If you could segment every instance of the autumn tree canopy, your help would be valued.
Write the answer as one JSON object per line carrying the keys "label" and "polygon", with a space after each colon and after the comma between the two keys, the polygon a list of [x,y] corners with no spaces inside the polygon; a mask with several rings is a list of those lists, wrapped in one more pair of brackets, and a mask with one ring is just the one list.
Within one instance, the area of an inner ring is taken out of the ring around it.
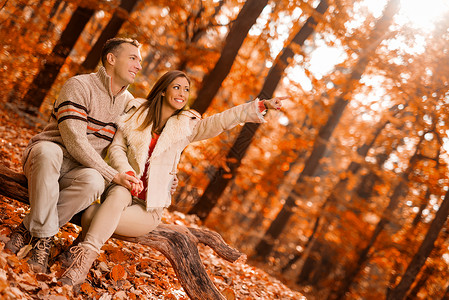
{"label": "autumn tree canopy", "polygon": [[[449,250],[447,219],[449,212],[448,142],[449,124],[449,5],[445,0],[420,1],[416,0],[193,0],[115,0],[111,1],[73,0],[7,0],[0,3],[0,78],[4,88],[0,90],[0,102],[4,120],[13,113],[21,120],[20,127],[35,133],[44,126],[62,85],[69,77],[98,68],[98,49],[105,39],[115,36],[129,36],[142,42],[142,69],[129,89],[136,97],[145,97],[158,77],[168,70],[181,69],[192,78],[189,106],[201,112],[206,117],[258,97],[289,96],[280,112],[267,114],[262,125],[247,124],[209,140],[191,145],[183,152],[178,175],[180,183],[170,208],[172,214],[185,214],[221,234],[227,242],[249,256],[249,264],[256,265],[311,299],[385,298],[390,299],[441,299],[449,296],[448,270]],[[31,134],[14,135],[2,124],[0,140],[2,164],[20,170],[20,154]]]}

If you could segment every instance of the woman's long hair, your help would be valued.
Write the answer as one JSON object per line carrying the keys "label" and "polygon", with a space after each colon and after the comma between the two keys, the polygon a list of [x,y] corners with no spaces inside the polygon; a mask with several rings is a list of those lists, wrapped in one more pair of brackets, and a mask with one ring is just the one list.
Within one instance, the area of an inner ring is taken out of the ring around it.
{"label": "woman's long hair", "polygon": [[[148,95],[147,97],[148,101],[144,102],[136,111],[133,115],[139,112],[138,119],[144,112],[149,111],[143,123],[139,126],[138,130],[143,130],[153,123],[152,132],[159,134],[162,132],[161,123],[162,109],[163,105],[164,97],[162,93],[166,92],[168,85],[172,82],[179,77],[183,77],[187,80],[190,86],[190,80],[188,76],[183,72],[178,70],[169,71],[159,78]],[[173,115],[179,114],[183,109],[178,109],[180,110],[175,111]]]}

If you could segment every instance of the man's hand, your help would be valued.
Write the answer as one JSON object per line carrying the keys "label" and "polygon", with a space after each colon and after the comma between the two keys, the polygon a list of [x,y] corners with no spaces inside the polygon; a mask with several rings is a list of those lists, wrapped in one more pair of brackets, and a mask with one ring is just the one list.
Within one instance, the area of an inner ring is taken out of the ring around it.
{"label": "man's hand", "polygon": [[176,191],[177,186],[178,186],[179,181],[176,175],[177,174],[173,172],[169,173],[174,175],[174,177],[172,183],[171,190],[170,188],[170,193],[173,195]]}
{"label": "man's hand", "polygon": [[285,96],[281,97],[276,97],[268,100],[264,100],[264,105],[265,105],[267,109],[273,109],[280,110],[282,106],[282,100],[284,100],[289,98],[291,97]]}
{"label": "man's hand", "polygon": [[140,180],[133,176],[125,173],[119,173],[113,178],[112,182],[123,186],[130,190],[132,190],[133,186],[133,184],[139,186],[139,185],[142,186],[142,182]]}

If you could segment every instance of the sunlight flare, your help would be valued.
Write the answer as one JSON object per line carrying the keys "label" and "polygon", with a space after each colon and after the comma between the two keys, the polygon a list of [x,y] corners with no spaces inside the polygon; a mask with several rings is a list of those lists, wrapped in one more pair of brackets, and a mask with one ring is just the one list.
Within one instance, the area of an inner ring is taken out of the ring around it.
{"label": "sunlight flare", "polygon": [[[422,0],[401,0],[401,6],[397,21],[404,24],[408,23],[411,27],[425,31],[431,31],[434,27],[434,22],[438,21],[445,13],[449,12],[449,1],[445,0],[429,0],[424,3]],[[379,17],[381,15],[385,5],[386,5],[386,1],[372,0],[366,0],[365,4],[375,17]]]}

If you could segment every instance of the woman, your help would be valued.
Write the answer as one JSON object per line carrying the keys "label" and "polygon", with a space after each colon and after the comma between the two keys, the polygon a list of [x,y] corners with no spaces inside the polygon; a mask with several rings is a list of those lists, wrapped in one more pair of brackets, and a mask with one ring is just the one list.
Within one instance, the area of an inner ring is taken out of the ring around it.
{"label": "woman", "polygon": [[262,113],[267,109],[281,109],[283,97],[261,101],[257,99],[252,102],[240,105],[204,119],[194,110],[184,110],[188,100],[190,89],[190,80],[182,71],[169,71],[156,82],[147,99],[133,99],[120,120],[117,132],[109,149],[110,165],[120,172],[126,172],[141,180],[140,184],[133,184],[131,190],[119,185],[111,184],[104,194],[104,200],[101,205],[93,205],[84,213],[82,222],[83,232],[87,232],[82,242],[71,248],[69,258],[71,264],[60,280],[63,284],[76,285],[83,282],[93,262],[99,254],[102,246],[114,233],[123,236],[141,236],[155,229],[161,220],[163,209],[171,204],[171,191],[174,179],[176,184],[176,167],[180,159],[180,154],[189,143],[213,137],[244,122],[265,122]]}

